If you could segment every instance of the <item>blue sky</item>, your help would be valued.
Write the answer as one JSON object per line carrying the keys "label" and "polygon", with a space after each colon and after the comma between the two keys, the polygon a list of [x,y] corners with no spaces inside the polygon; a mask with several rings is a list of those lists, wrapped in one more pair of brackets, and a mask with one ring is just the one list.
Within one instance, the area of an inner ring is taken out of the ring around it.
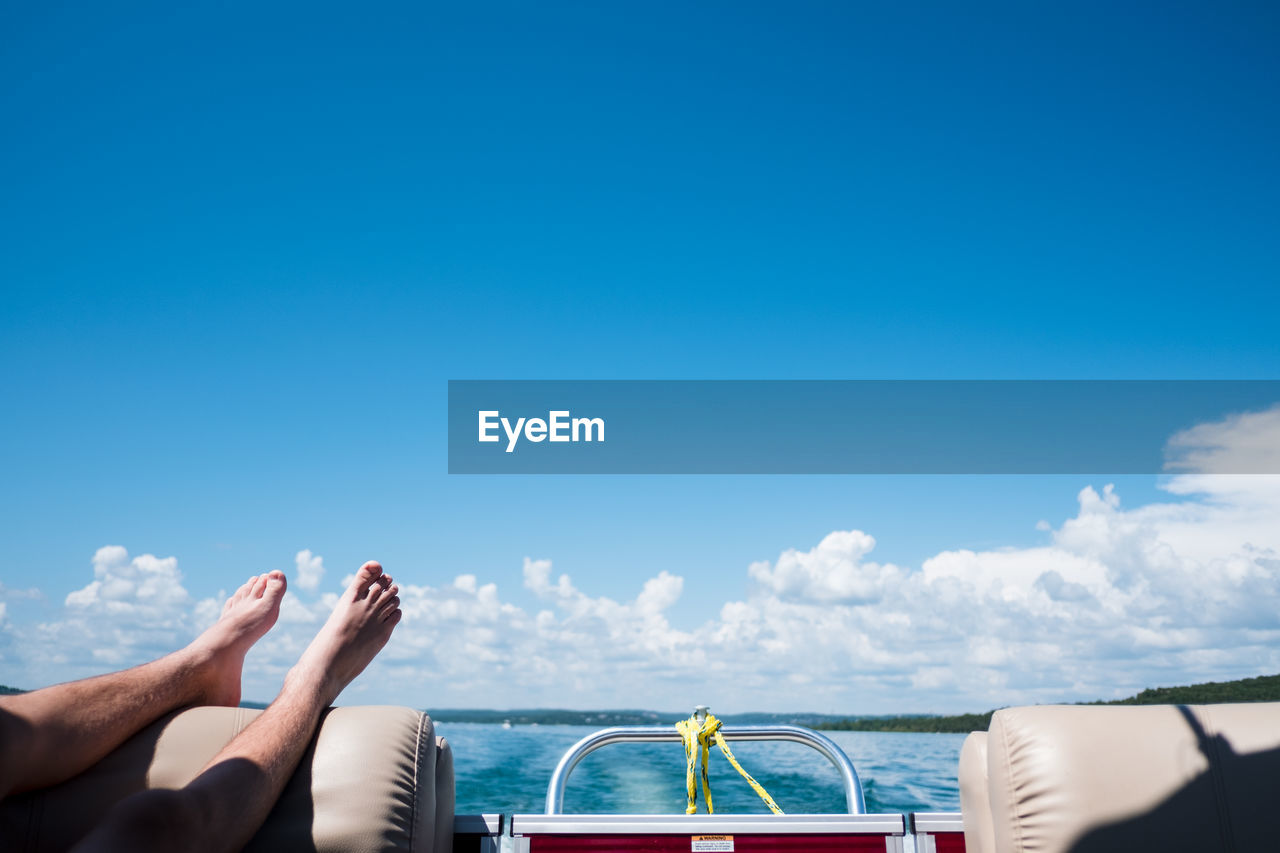
{"label": "blue sky", "polygon": [[[1280,112],[1280,13],[1270,4],[912,6],[898,4],[488,5],[461,8],[153,5],[8,8],[0,57],[0,283],[1,583],[39,594],[6,599],[0,683],[79,675],[106,664],[69,653],[61,670],[36,666],[40,624],[66,644],[67,596],[91,583],[98,548],[124,546],[99,562],[107,573],[143,554],[174,558],[193,603],[233,588],[251,572],[291,567],[302,548],[324,557],[327,588],[366,557],[381,558],[396,575],[437,591],[470,573],[531,618],[545,603],[523,560],[551,560],[584,594],[626,602],[662,570],[683,579],[682,594],[664,608],[673,630],[694,631],[726,603],[770,589],[747,566],[816,548],[832,531],[866,531],[878,540],[870,558],[916,570],[939,553],[1043,547],[1081,512],[1078,492],[1115,482],[1125,508],[1195,500],[1141,477],[473,477],[445,475],[445,381],[461,378],[1276,378],[1280,305]],[[1008,696],[1087,698],[1180,670],[1134,667],[959,693],[915,672],[914,693],[869,684],[822,699],[838,710],[959,709]],[[453,691],[442,667],[394,679],[371,671],[361,697],[415,704],[644,704],[645,694],[581,692],[563,671],[546,675],[557,696],[505,686]],[[1275,659],[1225,654],[1221,662],[1182,663],[1185,674],[1258,675]],[[269,697],[275,658],[263,658],[255,686]],[[776,704],[775,696],[727,693],[726,702]],[[151,648],[124,644],[120,664]]]}

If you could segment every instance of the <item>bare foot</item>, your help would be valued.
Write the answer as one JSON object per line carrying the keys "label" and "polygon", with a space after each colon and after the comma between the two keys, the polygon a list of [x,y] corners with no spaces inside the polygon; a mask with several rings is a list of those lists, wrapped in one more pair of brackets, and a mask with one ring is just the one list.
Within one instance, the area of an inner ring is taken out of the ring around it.
{"label": "bare foot", "polygon": [[345,592],[327,621],[286,679],[286,683],[317,691],[324,705],[331,705],[343,688],[362,671],[386,643],[402,615],[399,607],[398,588],[377,562],[371,561],[361,566],[352,585]]}
{"label": "bare foot", "polygon": [[286,587],[286,578],[282,572],[273,571],[249,578],[227,601],[219,619],[187,648],[199,663],[208,668],[208,683],[204,704],[234,706],[239,703],[243,662],[248,649],[275,624]]}

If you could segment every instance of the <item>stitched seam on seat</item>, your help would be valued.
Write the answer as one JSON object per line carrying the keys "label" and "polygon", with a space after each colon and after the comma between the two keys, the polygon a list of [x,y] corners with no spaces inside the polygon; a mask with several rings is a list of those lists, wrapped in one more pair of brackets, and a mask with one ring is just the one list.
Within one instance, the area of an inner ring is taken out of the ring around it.
{"label": "stitched seam on seat", "polygon": [[419,815],[418,805],[422,773],[423,753],[423,729],[428,716],[420,711],[416,735],[415,752],[414,781],[411,793],[411,815],[409,835],[409,849],[413,851],[415,838],[417,834]]}
{"label": "stitched seam on seat", "polygon": [[1003,758],[1005,765],[1007,777],[1007,800],[1012,807],[1013,815],[1014,851],[1023,851],[1023,843],[1021,822],[1022,818],[1021,811],[1017,806],[1017,802],[1014,797],[1014,785],[1008,726],[1001,724],[1001,734],[1003,749]]}
{"label": "stitched seam on seat", "polygon": [[1209,716],[1198,712],[1197,707],[1187,706],[1188,711],[1199,720],[1205,732],[1206,742],[1213,754],[1207,756],[1209,766],[1208,770],[1216,804],[1216,811],[1223,851],[1230,853],[1236,850],[1231,826],[1230,809],[1225,783],[1221,769],[1225,758]]}

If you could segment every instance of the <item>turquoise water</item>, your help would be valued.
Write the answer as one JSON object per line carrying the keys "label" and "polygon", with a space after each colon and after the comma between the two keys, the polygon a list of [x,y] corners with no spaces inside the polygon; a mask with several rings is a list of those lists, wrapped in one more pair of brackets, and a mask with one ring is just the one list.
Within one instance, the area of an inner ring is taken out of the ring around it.
{"label": "turquoise water", "polygon": [[[458,813],[542,813],[549,778],[563,752],[596,728],[587,726],[515,726],[507,730],[493,724],[437,723],[437,733],[447,737],[454,751]],[[849,755],[862,781],[868,812],[959,811],[956,764],[964,735],[839,732],[826,732]],[[571,774],[563,803],[565,813],[682,813],[685,806],[685,757],[680,743],[622,744],[605,747],[586,757]],[[784,811],[791,813],[831,813],[846,811],[838,774],[828,760],[810,748],[794,743],[729,743],[743,767],[765,787]],[[764,813],[768,809],[715,748],[710,766],[713,800],[717,813]]]}

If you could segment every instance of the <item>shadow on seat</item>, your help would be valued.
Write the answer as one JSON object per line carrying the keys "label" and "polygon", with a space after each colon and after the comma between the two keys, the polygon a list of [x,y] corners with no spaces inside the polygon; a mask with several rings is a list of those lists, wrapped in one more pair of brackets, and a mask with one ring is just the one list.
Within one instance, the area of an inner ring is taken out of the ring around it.
{"label": "shadow on seat", "polygon": [[[1208,768],[1156,807],[1139,815],[1090,830],[1070,848],[1073,853],[1109,853],[1119,851],[1187,849],[1189,837],[1204,840],[1207,845],[1196,849],[1229,851],[1280,849],[1280,829],[1273,821],[1280,795],[1280,748],[1240,755],[1222,734],[1209,735],[1189,707],[1178,706],[1208,763]],[[1214,809],[1203,808],[1210,801],[1217,803]],[[1280,708],[1275,723],[1280,728]],[[1208,843],[1217,834],[1217,845]]]}
{"label": "shadow on seat", "polygon": [[1004,709],[994,715],[988,732],[971,734],[961,753],[960,783],[967,847],[971,853],[1099,853],[1103,851],[1280,849],[1269,818],[1280,791],[1280,703],[1255,703],[1211,706],[1044,706]]}

